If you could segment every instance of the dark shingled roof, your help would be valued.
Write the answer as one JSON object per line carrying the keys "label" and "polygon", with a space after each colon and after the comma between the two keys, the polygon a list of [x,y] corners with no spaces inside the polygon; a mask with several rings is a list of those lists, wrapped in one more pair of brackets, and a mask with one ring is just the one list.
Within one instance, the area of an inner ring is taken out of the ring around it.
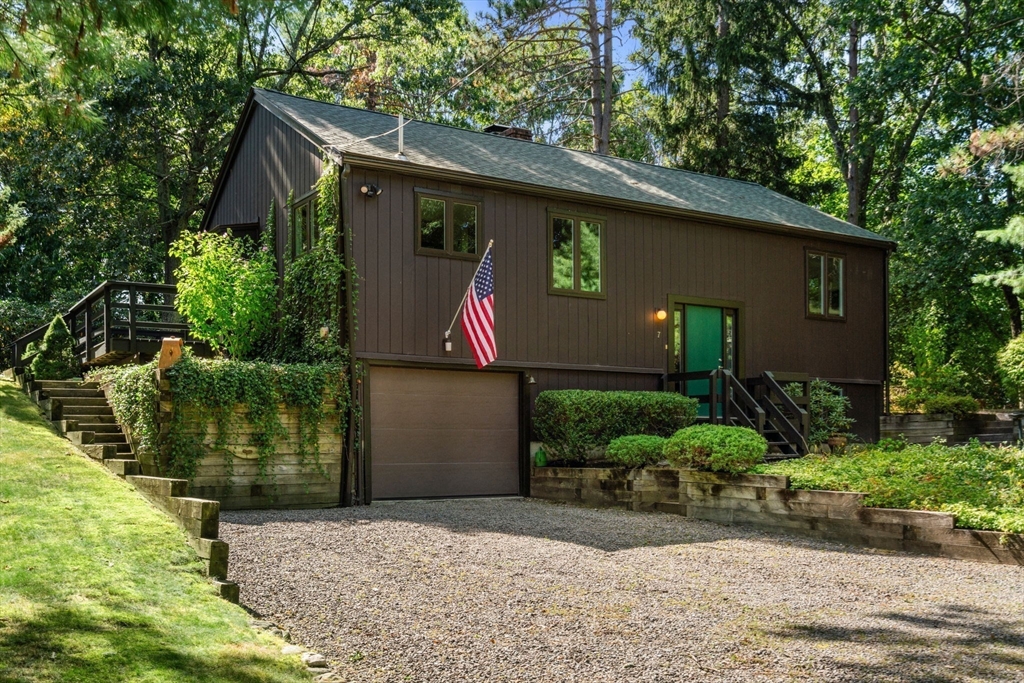
{"label": "dark shingled roof", "polygon": [[[628,201],[695,214],[704,214],[797,228],[890,244],[890,240],[756,184],[638,162],[414,120],[407,120],[404,132],[404,152],[409,164],[473,176]],[[348,154],[395,162],[398,147],[397,116],[331,104],[255,88],[254,99],[335,157]]]}

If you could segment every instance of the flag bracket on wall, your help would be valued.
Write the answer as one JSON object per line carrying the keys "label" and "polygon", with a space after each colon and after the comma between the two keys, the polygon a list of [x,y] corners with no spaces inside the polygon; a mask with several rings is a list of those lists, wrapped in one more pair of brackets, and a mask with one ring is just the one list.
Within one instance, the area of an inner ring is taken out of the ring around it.
{"label": "flag bracket on wall", "polygon": [[444,335],[444,351],[449,354],[452,350],[451,329],[462,312],[461,327],[475,359],[477,367],[481,369],[492,362],[497,358],[494,319],[494,286],[492,249],[494,241],[490,240],[483,256],[458,307],[450,325]]}

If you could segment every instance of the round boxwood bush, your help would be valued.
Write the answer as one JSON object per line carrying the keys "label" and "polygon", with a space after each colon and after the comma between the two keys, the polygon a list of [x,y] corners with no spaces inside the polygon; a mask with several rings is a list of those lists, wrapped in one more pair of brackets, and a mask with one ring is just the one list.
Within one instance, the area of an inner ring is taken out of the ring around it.
{"label": "round boxwood bush", "polygon": [[663,451],[663,457],[676,466],[731,473],[742,473],[762,462],[768,447],[766,440],[754,431],[748,428],[706,424],[693,426],[680,430],[666,440]]}
{"label": "round boxwood bush", "polygon": [[658,436],[644,435],[622,436],[611,441],[606,450],[606,458],[616,464],[631,468],[640,467],[647,465],[656,464],[663,459],[663,450],[666,439]]}

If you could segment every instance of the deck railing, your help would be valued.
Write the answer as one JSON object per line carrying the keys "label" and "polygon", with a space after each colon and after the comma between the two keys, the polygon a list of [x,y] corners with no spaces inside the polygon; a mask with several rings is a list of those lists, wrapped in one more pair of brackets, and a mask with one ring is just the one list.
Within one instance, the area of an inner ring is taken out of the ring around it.
{"label": "deck railing", "polygon": [[[171,336],[186,338],[186,343],[194,343],[188,340],[189,325],[181,319],[174,306],[176,287],[172,285],[107,280],[74,305],[63,317],[76,342],[75,353],[84,365],[99,365],[116,361],[137,353],[152,354],[158,352],[161,338]],[[15,372],[29,364],[35,355],[29,350],[29,345],[41,341],[50,325],[46,324],[15,340],[12,347]]]}

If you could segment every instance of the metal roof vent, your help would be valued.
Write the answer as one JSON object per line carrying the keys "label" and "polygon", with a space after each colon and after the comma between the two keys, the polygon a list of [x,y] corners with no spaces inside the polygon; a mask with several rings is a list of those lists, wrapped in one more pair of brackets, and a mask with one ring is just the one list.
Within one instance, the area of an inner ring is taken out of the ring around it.
{"label": "metal roof vent", "polygon": [[529,141],[533,141],[533,136],[531,131],[525,128],[500,124],[492,124],[483,129],[483,132],[500,136]]}

